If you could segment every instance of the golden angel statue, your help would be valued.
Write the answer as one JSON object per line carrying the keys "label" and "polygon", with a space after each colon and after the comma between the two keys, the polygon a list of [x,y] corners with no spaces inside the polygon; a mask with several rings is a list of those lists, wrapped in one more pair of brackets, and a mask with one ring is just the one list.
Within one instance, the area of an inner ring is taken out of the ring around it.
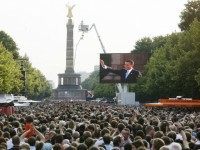
{"label": "golden angel statue", "polygon": [[68,18],[72,18],[73,17],[72,13],[72,9],[73,9],[75,5],[71,6],[67,4],[68,12],[67,16]]}

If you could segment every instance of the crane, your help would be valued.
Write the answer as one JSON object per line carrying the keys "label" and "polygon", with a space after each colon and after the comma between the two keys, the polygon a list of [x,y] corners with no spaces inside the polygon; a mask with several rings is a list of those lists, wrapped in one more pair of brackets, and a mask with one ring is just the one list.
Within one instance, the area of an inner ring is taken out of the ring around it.
{"label": "crane", "polygon": [[80,40],[82,40],[84,36],[84,32],[85,33],[89,31],[93,28],[94,28],[97,35],[99,41],[101,45],[103,52],[106,53],[105,48],[100,37],[99,33],[98,32],[95,24],[91,24],[93,25],[89,28],[89,25],[87,25],[83,24],[83,21],[81,21],[81,24],[79,26],[79,31],[82,31],[82,35],[77,44],[79,44]]}

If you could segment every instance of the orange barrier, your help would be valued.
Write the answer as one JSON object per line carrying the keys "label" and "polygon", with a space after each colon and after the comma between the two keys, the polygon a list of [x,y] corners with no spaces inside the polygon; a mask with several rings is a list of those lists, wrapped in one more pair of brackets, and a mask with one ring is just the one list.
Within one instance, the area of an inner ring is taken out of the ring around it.
{"label": "orange barrier", "polygon": [[156,103],[150,103],[144,104],[144,106],[149,107],[200,107],[200,100],[183,99],[182,99],[161,99],[157,100],[160,102]]}

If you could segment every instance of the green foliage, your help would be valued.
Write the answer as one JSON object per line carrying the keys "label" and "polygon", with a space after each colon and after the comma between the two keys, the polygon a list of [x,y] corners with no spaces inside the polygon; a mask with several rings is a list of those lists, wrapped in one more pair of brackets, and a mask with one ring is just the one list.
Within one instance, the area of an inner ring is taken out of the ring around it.
{"label": "green foliage", "polygon": [[141,39],[136,42],[134,50],[133,49],[132,53],[135,52],[143,52],[152,53],[157,49],[162,47],[166,44],[167,40],[167,35],[166,37],[162,36],[156,36],[158,37],[154,37],[152,40],[150,37],[145,37]]}
{"label": "green foliage", "polygon": [[[28,98],[37,99],[41,99],[50,96],[52,92],[52,88],[48,81],[46,79],[39,70],[33,68],[29,60],[26,56],[23,58],[19,55],[17,46],[13,39],[3,31],[0,31],[0,93],[12,93],[17,95],[20,94],[25,94],[24,89],[26,88],[28,96]],[[23,62],[25,66],[24,67],[27,77],[23,79],[22,76],[22,70],[20,62]],[[23,83],[25,79],[26,86],[25,88]]]}
{"label": "green foliage", "polygon": [[185,4],[185,8],[181,13],[181,17],[180,15],[181,20],[179,26],[182,31],[188,30],[191,24],[194,20],[194,19],[198,19],[196,20],[200,21],[200,0],[192,0],[194,1],[189,1],[187,2],[189,3]]}
{"label": "green foliage", "polygon": [[147,76],[146,81],[146,92],[147,92],[154,97],[158,97],[156,96],[163,97],[173,95],[170,90],[172,87],[174,80],[175,69],[174,66],[175,62],[174,62],[180,54],[179,55],[177,51],[177,55],[175,55],[175,45],[177,42],[178,35],[176,34],[172,34],[172,35],[168,37],[167,43],[161,48],[157,49],[157,51],[155,51],[148,64],[147,69],[148,70],[146,76]]}
{"label": "green foliage", "polygon": [[83,89],[84,88],[88,90],[94,90],[95,86],[98,84],[99,80],[99,71],[95,71],[91,73],[89,77],[82,82]]}
{"label": "green foliage", "polygon": [[148,37],[144,37],[146,38],[143,38],[137,41],[135,45],[135,49],[132,51],[146,52],[147,52],[151,53],[153,49],[152,39]]}
{"label": "green foliage", "polygon": [[4,47],[2,43],[0,43],[0,93],[19,93],[22,87],[22,83],[20,79],[21,75],[20,70],[20,66],[15,62],[11,53]]}
{"label": "green foliage", "polygon": [[95,97],[106,97],[113,98],[115,95],[115,88],[114,84],[103,84],[99,83],[99,71],[96,71],[92,72],[90,76],[83,82],[82,83],[83,88],[85,88],[86,89],[94,92]]}
{"label": "green foliage", "polygon": [[46,97],[50,97],[52,92],[52,88],[50,84],[46,79],[42,73],[37,69],[33,68],[27,56],[26,56],[22,59],[26,59],[28,61],[25,61],[26,75],[27,73],[26,83],[27,93],[27,97],[31,99],[42,99]]}
{"label": "green foliage", "polygon": [[180,33],[174,33],[170,35],[166,36],[166,43],[161,47],[156,49],[152,55],[145,69],[145,73],[142,78],[136,86],[131,86],[131,90],[136,92],[140,99],[156,99],[161,98],[174,97],[180,95],[187,97],[198,98],[200,97],[200,86],[199,82],[200,78],[199,72],[200,64],[200,42],[199,44],[200,38],[200,22],[194,21],[191,25],[190,30]]}
{"label": "green foliage", "polygon": [[198,75],[198,71],[200,67],[200,42],[199,44],[200,38],[200,21],[199,23],[196,19],[191,25],[190,29],[183,34],[181,39],[180,40],[179,48],[184,50],[183,56],[178,60],[176,64],[177,68],[177,71],[179,75],[179,82],[182,83],[182,91],[183,91],[185,95],[196,98],[197,96],[199,99],[200,93],[200,87],[196,79]]}
{"label": "green foliage", "polygon": [[13,58],[16,59],[19,57],[18,49],[16,44],[12,38],[7,34],[3,31],[0,31],[0,41],[7,50],[13,54]]}
{"label": "green foliage", "polygon": [[161,48],[165,45],[167,41],[168,35],[166,36],[160,36],[154,37],[152,41],[152,45],[153,49],[152,50],[153,52],[157,49]]}
{"label": "green foliage", "polygon": [[115,97],[115,85],[113,84],[100,84],[100,83],[96,85],[94,89],[94,93],[95,97],[104,97],[111,98]]}

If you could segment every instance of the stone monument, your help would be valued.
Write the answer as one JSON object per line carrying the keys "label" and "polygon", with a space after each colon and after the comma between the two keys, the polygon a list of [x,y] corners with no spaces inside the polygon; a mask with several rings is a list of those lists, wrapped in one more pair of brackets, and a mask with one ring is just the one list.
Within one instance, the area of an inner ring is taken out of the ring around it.
{"label": "stone monument", "polygon": [[54,97],[55,99],[72,100],[85,100],[87,91],[81,87],[81,75],[74,72],[74,54],[73,43],[74,45],[73,38],[73,31],[74,25],[72,19],[73,15],[72,14],[72,9],[73,9],[75,5],[71,6],[67,5],[68,9],[68,13],[67,15],[68,19],[67,26],[67,33],[66,52],[66,66],[65,73],[58,74],[58,85],[57,89],[55,89],[54,93]]}

